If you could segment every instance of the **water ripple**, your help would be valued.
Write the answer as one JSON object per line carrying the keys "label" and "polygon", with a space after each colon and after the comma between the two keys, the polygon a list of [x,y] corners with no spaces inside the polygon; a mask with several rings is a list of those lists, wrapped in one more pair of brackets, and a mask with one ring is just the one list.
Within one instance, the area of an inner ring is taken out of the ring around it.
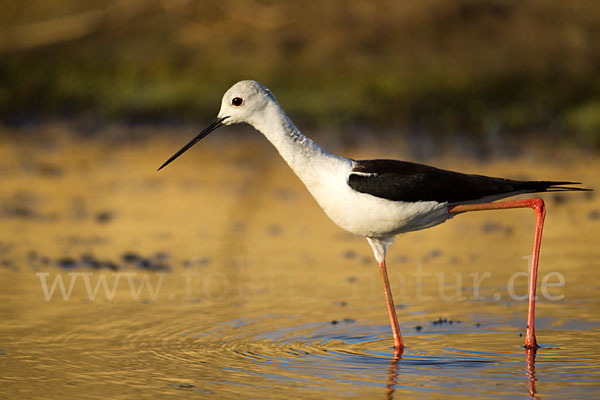
{"label": "water ripple", "polygon": [[[440,394],[459,393],[466,386],[474,393],[499,397],[529,394],[536,391],[535,364],[527,361],[527,353],[516,344],[503,351],[491,351],[490,344],[498,341],[501,331],[454,332],[452,336],[444,333],[412,334],[409,339],[413,346],[408,348],[400,358],[394,358],[385,326],[356,325],[346,326],[333,326],[329,323],[292,324],[285,317],[266,317],[261,320],[232,320],[201,331],[188,326],[162,331],[155,326],[132,333],[124,340],[128,346],[147,348],[151,357],[177,365],[182,369],[204,365],[219,366],[222,375],[229,378],[204,381],[202,386],[214,390],[222,384],[250,385],[268,382],[301,387],[305,390],[328,391],[334,384],[358,394],[362,388],[380,387],[395,391],[423,391]],[[545,353],[538,356],[540,368],[553,369],[561,359]],[[462,335],[465,346],[476,350],[469,350],[444,345],[449,341],[456,345],[456,335]],[[265,326],[283,326],[273,330],[263,331]],[[558,378],[567,372],[563,370],[551,376]],[[580,372],[586,366],[581,365],[572,367]],[[499,391],[497,386],[506,387]],[[515,386],[523,388],[516,391]]]}

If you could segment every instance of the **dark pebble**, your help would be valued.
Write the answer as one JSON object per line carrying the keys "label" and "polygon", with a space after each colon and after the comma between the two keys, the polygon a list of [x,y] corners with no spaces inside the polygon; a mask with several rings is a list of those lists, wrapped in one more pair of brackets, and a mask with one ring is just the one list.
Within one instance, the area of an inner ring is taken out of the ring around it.
{"label": "dark pebble", "polygon": [[97,222],[101,224],[107,223],[111,221],[114,217],[114,213],[113,213],[109,211],[104,211],[96,213],[95,217]]}
{"label": "dark pebble", "polygon": [[356,277],[352,276],[351,276],[347,278],[347,280],[349,283],[353,283],[357,282],[358,279]]}
{"label": "dark pebble", "polygon": [[61,167],[48,163],[39,163],[37,167],[38,173],[43,176],[48,177],[55,177],[53,178],[59,177],[63,174],[63,170]]}
{"label": "dark pebble", "polygon": [[211,263],[211,259],[207,257],[195,257],[184,262],[185,268],[189,268],[197,266],[206,266],[210,264]]}
{"label": "dark pebble", "polygon": [[60,258],[62,259],[58,259],[57,262],[58,266],[65,269],[69,269],[74,268],[77,264],[76,260],[72,258]]}
{"label": "dark pebble", "polygon": [[122,261],[126,262],[127,263],[136,263],[140,258],[141,257],[137,254],[133,252],[125,252],[127,253],[123,253],[121,257]]}
{"label": "dark pebble", "polygon": [[477,322],[477,323],[474,324],[475,327],[480,327],[481,325],[481,324]]}
{"label": "dark pebble", "polygon": [[554,203],[554,204],[559,205],[565,204],[568,200],[566,196],[562,194],[555,194],[552,199]]}
{"label": "dark pebble", "polygon": [[430,257],[432,258],[436,258],[441,256],[442,255],[442,251],[438,249],[433,249],[429,254]]}
{"label": "dark pebble", "polygon": [[352,250],[347,250],[342,253],[342,257],[348,259],[352,259],[356,258],[357,254]]}
{"label": "dark pebble", "polygon": [[396,263],[405,263],[409,261],[409,257],[404,255],[401,255],[394,257],[393,262]]}
{"label": "dark pebble", "polygon": [[154,259],[159,262],[165,263],[169,260],[170,256],[168,253],[163,251],[164,252],[158,252],[154,255]]}
{"label": "dark pebble", "polygon": [[153,271],[170,271],[170,267],[168,265],[162,264],[154,264],[152,270]]}
{"label": "dark pebble", "polygon": [[101,266],[101,262],[94,257],[93,255],[89,254],[84,254],[80,256],[80,260],[83,266],[90,267],[95,269],[99,269]]}
{"label": "dark pebble", "polygon": [[333,325],[337,325],[338,323],[338,321],[336,320],[332,320],[331,323]]}
{"label": "dark pebble", "polygon": [[0,265],[4,268],[9,269],[15,269],[14,265],[12,260],[6,259],[0,261]]}
{"label": "dark pebble", "polygon": [[438,249],[432,249],[428,254],[423,257],[423,261],[427,262],[428,261],[432,260],[441,256],[442,255],[442,251]]}
{"label": "dark pebble", "polygon": [[415,325],[415,329],[416,331],[420,331],[422,330],[422,326],[421,325],[417,325],[416,327]]}
{"label": "dark pebble", "polygon": [[33,218],[37,215],[36,214],[33,210],[33,209],[23,206],[17,206],[6,209],[5,213],[8,217],[25,218]]}
{"label": "dark pebble", "polygon": [[484,233],[494,233],[502,230],[502,226],[500,223],[488,221],[484,222],[481,226],[481,231]]}
{"label": "dark pebble", "polygon": [[91,254],[87,253],[80,255],[80,259],[83,264],[89,264],[96,260],[94,256]]}
{"label": "dark pebble", "polygon": [[88,267],[95,269],[107,269],[115,271],[120,269],[119,265],[114,262],[106,260],[99,260],[94,256],[90,254],[83,254],[81,257],[81,262],[83,266]]}
{"label": "dark pebble", "polygon": [[486,234],[491,233],[502,233],[506,235],[511,235],[513,232],[513,227],[504,225],[500,223],[496,222],[490,222],[492,221],[482,224],[481,228],[482,232]]}
{"label": "dark pebble", "polygon": [[184,383],[180,384],[176,384],[177,387],[182,388],[188,389],[189,388],[193,388],[194,386],[190,384]]}
{"label": "dark pebble", "polygon": [[104,268],[109,269],[115,271],[119,270],[119,266],[113,262],[111,261],[106,261],[99,263],[99,268]]}
{"label": "dark pebble", "polygon": [[600,210],[593,210],[589,212],[587,216],[589,220],[600,220]]}
{"label": "dark pebble", "polygon": [[273,236],[278,236],[282,234],[283,230],[284,229],[280,226],[278,225],[269,225],[267,229],[268,234],[272,235]]}
{"label": "dark pebble", "polygon": [[143,269],[150,271],[169,271],[170,267],[169,266],[165,264],[151,262],[153,261],[149,259],[141,259],[138,263],[138,268]]}

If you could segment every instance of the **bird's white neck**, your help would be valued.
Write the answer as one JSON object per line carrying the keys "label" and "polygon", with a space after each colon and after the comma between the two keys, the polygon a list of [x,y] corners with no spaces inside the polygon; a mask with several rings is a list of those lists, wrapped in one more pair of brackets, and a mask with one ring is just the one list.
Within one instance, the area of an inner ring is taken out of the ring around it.
{"label": "bird's white neck", "polygon": [[265,136],[276,148],[282,157],[303,182],[310,188],[314,181],[319,176],[319,168],[326,164],[333,162],[339,162],[346,159],[334,155],[327,152],[313,141],[302,134],[287,116],[277,103],[273,102],[266,107],[263,112],[251,121],[251,124]]}
{"label": "bird's white neck", "polygon": [[275,101],[265,106],[260,112],[254,114],[251,120],[247,120],[251,125],[262,133],[277,149],[283,158],[303,183],[328,216],[337,224],[347,230],[353,231],[352,221],[348,222],[348,215],[353,215],[341,206],[340,199],[352,196],[351,189],[346,182],[354,164],[353,160],[328,153],[310,139],[304,136],[294,125]]}

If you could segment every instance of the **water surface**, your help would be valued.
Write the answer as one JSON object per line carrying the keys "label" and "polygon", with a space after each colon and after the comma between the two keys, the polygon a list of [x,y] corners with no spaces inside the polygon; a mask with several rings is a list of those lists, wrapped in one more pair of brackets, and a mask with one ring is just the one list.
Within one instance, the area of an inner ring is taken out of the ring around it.
{"label": "water surface", "polygon": [[[2,176],[0,258],[0,392],[5,398],[58,397],[338,398],[357,397],[382,398],[589,398],[599,395],[600,332],[598,271],[600,222],[600,202],[595,196],[575,193],[546,197],[548,208],[540,265],[540,285],[537,316],[539,349],[536,353],[523,350],[526,309],[526,275],[535,218],[530,209],[463,215],[435,229],[400,236],[389,253],[388,267],[407,349],[395,358],[377,267],[365,240],[344,233],[331,223],[270,146],[260,139],[207,141],[158,174],[155,169],[180,143],[175,140],[147,139],[142,142],[72,138],[50,130],[43,145],[9,135],[2,138],[0,169]],[[566,154],[559,162],[531,157],[482,163],[449,157],[432,161],[442,167],[517,178],[581,180],[591,187],[599,187],[598,161],[580,154]],[[354,158],[379,156],[376,150],[339,149]]]}

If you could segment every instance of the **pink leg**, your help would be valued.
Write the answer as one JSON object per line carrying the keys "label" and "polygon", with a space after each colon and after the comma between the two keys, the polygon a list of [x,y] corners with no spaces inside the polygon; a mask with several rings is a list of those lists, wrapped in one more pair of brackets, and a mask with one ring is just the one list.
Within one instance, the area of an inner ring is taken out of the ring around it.
{"label": "pink leg", "polygon": [[536,213],[536,224],[533,253],[530,278],[529,287],[529,304],[525,347],[529,349],[533,348],[537,348],[537,344],[535,334],[535,305],[536,287],[540,247],[545,214],[545,206],[543,200],[539,198],[522,200],[497,202],[478,204],[461,205],[449,206],[448,211],[452,213],[460,213],[470,211],[502,209],[519,208],[532,208]]}
{"label": "pink leg", "polygon": [[390,322],[393,334],[395,351],[395,356],[397,357],[401,356],[404,347],[398,323],[398,321],[391,291],[386,267],[385,260],[379,264],[383,282],[384,291],[386,298],[387,305]]}

